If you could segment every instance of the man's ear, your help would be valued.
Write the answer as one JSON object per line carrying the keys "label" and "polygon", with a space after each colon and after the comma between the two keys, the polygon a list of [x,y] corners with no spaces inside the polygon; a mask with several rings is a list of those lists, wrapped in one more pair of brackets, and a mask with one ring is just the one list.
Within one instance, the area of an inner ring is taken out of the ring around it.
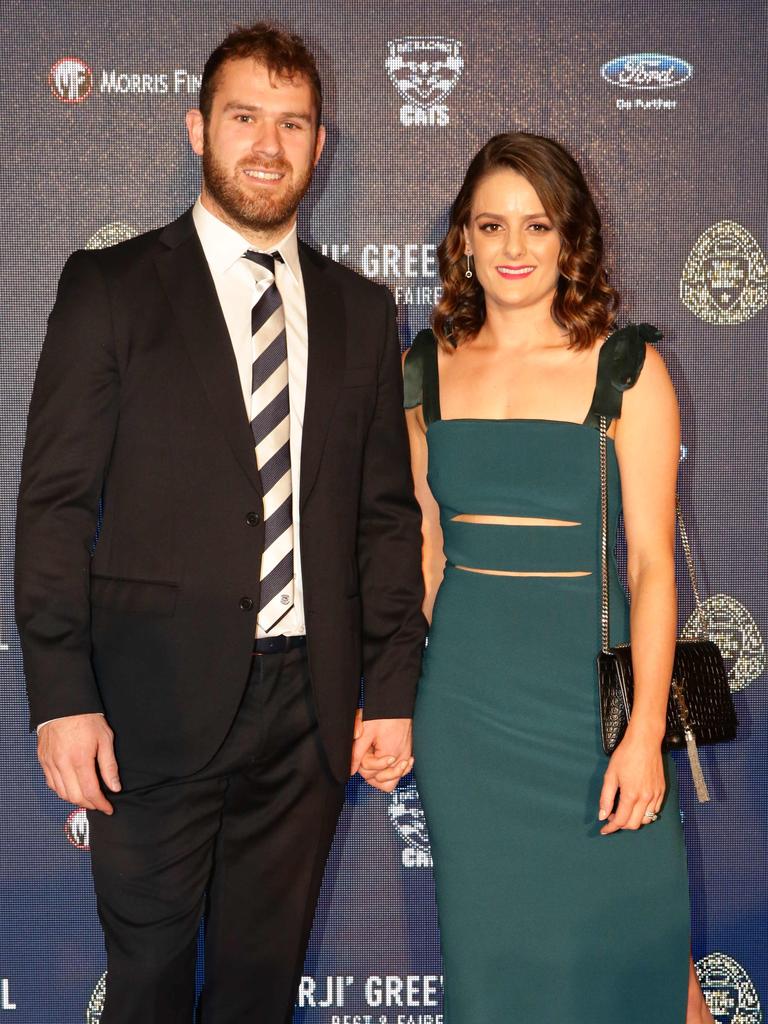
{"label": "man's ear", "polygon": [[324,125],[320,124],[318,127],[315,147],[315,151],[313,163],[313,167],[316,167],[321,157],[324,147],[326,139],[326,131]]}
{"label": "man's ear", "polygon": [[187,112],[185,119],[190,145],[195,154],[199,156],[203,156],[204,146],[204,117],[200,110],[196,109],[192,109]]}

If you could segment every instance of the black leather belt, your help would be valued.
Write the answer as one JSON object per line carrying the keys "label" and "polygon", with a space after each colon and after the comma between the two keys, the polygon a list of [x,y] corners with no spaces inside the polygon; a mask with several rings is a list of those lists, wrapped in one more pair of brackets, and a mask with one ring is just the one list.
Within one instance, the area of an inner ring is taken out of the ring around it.
{"label": "black leather belt", "polygon": [[306,636],[302,635],[290,636],[280,635],[262,638],[257,638],[254,643],[253,654],[257,655],[279,653],[283,653],[298,648],[306,646]]}

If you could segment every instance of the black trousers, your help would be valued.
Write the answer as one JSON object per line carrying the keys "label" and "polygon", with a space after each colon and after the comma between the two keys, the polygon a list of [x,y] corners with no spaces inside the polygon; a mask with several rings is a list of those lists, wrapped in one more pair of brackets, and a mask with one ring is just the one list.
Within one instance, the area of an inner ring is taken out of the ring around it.
{"label": "black trousers", "polygon": [[320,743],[304,648],[281,654],[255,656],[248,686],[233,727],[219,752],[206,768],[187,778],[162,782],[133,776],[120,794],[111,795],[115,815],[89,814],[92,863],[98,909],[106,940],[108,968],[104,1024],[191,1024],[193,1013],[197,931],[205,911],[205,983],[198,1012],[201,1024],[285,1024],[290,1021],[324,868],[344,796],[344,786],[331,775]]}

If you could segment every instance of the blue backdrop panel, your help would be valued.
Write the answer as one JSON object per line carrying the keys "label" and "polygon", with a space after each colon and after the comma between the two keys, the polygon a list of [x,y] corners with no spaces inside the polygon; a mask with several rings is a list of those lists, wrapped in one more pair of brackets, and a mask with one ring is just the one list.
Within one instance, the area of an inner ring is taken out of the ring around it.
{"label": "blue backdrop panel", "polygon": [[[0,232],[4,249],[1,380],[0,583],[0,784],[2,788],[0,958],[0,1013],[19,1024],[93,1024],[100,1019],[105,964],[89,873],[86,818],[46,791],[29,734],[11,592],[14,505],[29,392],[60,268],[73,248],[107,245],[175,218],[197,195],[199,169],[184,139],[183,114],[194,102],[205,57],[233,23],[274,17],[308,39],[318,56],[325,84],[329,142],[300,221],[307,241],[392,288],[398,302],[403,345],[426,323],[439,290],[434,252],[467,162],[489,135],[514,128],[549,134],[569,146],[582,162],[604,215],[614,275],[633,319],[656,322],[666,331],[662,351],[675,379],[683,414],[681,492],[707,599],[710,632],[725,653],[741,726],[737,742],[702,752],[714,800],[697,806],[684,765],[682,800],[691,876],[694,954],[711,1007],[719,1024],[761,1024],[768,999],[768,811],[765,663],[765,350],[768,296],[765,127],[768,108],[763,42],[768,25],[765,4],[729,2],[523,2],[315,3],[54,2],[0,5],[5,74],[4,202]],[[318,1024],[438,1024],[441,1020],[441,973],[429,845],[414,784],[407,779],[390,798],[352,781],[326,875],[295,1018]],[[681,583],[681,626],[689,620],[693,602]]]}

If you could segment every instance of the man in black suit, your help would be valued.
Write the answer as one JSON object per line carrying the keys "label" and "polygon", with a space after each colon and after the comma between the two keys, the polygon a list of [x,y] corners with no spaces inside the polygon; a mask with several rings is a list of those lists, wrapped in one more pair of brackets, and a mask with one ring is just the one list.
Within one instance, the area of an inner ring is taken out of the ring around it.
{"label": "man in black suit", "polygon": [[[31,400],[19,502],[17,561],[17,613],[40,760],[49,786],[65,799],[89,809],[94,883],[109,956],[104,1024],[189,1023],[193,1011],[196,934],[203,911],[206,919],[206,982],[199,1011],[204,1024],[281,1024],[289,1020],[324,866],[351,767],[388,792],[412,765],[410,720],[425,628],[421,611],[420,522],[413,496],[403,415],[394,303],[387,291],[310,250],[296,239],[296,211],[323,148],[320,83],[313,59],[299,38],[262,24],[231,33],[206,62],[199,108],[186,118],[191,145],[203,161],[203,190],[194,208],[166,227],[100,252],[77,252],[65,264]],[[365,711],[356,717],[360,676],[365,673]]]}

